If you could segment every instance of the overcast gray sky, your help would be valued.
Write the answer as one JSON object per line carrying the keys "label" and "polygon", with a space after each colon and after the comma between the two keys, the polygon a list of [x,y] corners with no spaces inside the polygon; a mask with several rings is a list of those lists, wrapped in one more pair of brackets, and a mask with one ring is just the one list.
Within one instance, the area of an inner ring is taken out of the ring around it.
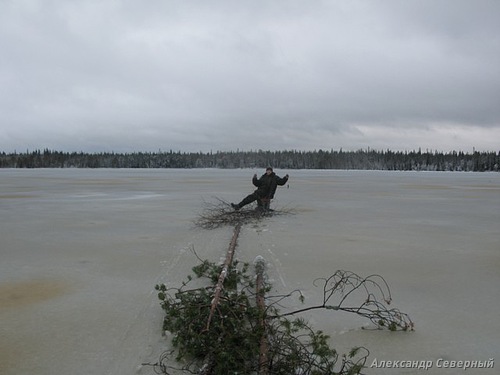
{"label": "overcast gray sky", "polygon": [[363,0],[325,1],[303,0],[211,0],[198,1],[178,0],[0,0],[0,151],[10,152],[49,148],[54,150],[94,152],[168,151],[267,150],[367,149],[462,151],[500,151],[500,0]]}

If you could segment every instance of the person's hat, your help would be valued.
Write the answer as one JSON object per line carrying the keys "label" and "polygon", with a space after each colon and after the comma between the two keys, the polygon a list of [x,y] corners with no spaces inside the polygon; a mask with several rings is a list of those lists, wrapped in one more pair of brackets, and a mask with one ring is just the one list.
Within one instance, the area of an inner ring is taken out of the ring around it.
{"label": "person's hat", "polygon": [[273,168],[272,167],[268,167],[267,166],[266,171],[271,170],[269,171],[273,171]]}

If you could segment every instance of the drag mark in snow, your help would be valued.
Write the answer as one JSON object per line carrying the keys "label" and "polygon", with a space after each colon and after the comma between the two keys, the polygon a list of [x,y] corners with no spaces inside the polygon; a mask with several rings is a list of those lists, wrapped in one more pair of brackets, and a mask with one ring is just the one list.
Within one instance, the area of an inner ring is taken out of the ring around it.
{"label": "drag mark in snow", "polygon": [[[179,269],[179,264],[187,252],[189,252],[195,257],[193,253],[195,248],[194,244],[199,236],[194,236],[189,243],[185,246],[176,251],[173,257],[167,260],[161,261],[162,266],[166,267],[166,269],[162,270],[160,275],[157,278],[156,284],[162,283],[166,283],[169,278],[173,279],[177,281],[180,275],[171,275],[172,272]],[[212,247],[217,235],[214,234],[210,240],[206,244],[207,247]],[[157,292],[153,289],[151,293],[155,293]]]}
{"label": "drag mark in snow", "polygon": [[288,286],[286,285],[284,275],[282,271],[282,265],[281,263],[273,251],[269,248],[268,247],[268,252],[271,256],[271,258],[273,262],[276,266],[276,271],[283,286],[284,287]]}
{"label": "drag mark in snow", "polygon": [[[157,283],[161,283],[161,281],[167,279],[170,274],[177,266],[180,261],[181,257],[184,255],[187,250],[189,246],[187,247],[182,248],[178,251],[173,259],[161,261],[162,266],[168,266],[166,270],[161,272],[161,273],[157,279]],[[156,293],[157,292],[153,289],[150,294]]]}

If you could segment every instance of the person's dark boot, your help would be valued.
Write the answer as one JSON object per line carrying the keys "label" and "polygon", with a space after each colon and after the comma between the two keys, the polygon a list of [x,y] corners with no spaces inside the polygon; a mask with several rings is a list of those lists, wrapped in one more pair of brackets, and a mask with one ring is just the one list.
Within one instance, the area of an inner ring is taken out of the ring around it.
{"label": "person's dark boot", "polygon": [[231,203],[232,208],[237,211],[238,210],[241,208],[239,204],[237,204]]}

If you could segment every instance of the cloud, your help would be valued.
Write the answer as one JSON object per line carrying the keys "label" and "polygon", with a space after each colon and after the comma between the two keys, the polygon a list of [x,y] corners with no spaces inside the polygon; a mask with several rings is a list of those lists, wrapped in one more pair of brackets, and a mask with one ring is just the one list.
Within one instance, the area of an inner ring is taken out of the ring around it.
{"label": "cloud", "polygon": [[497,21],[500,14],[500,4],[495,1],[327,1],[315,2],[289,1],[191,1],[63,1],[11,0],[0,3],[0,46],[3,52],[0,61],[0,150],[35,148],[94,151],[131,151],[167,149],[194,151],[241,149],[307,149],[332,148],[357,149],[363,147],[400,149],[408,147],[470,149],[470,140],[474,140],[476,149],[497,149],[491,137],[500,138],[500,27]]}

